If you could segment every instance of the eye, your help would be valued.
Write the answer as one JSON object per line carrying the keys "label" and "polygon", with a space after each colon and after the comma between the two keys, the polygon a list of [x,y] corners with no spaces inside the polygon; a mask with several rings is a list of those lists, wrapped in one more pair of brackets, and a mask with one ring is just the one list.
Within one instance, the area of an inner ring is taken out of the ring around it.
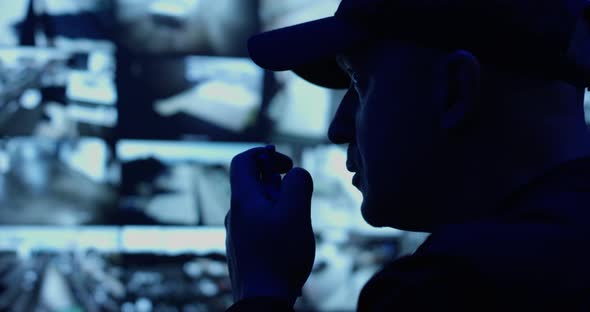
{"label": "eye", "polygon": [[360,76],[357,72],[353,72],[351,76],[352,81],[355,85],[359,83],[360,81]]}
{"label": "eye", "polygon": [[351,82],[353,85],[357,90],[358,92],[358,89],[364,87],[365,80],[363,76],[357,72],[353,72],[352,74],[351,72]]}

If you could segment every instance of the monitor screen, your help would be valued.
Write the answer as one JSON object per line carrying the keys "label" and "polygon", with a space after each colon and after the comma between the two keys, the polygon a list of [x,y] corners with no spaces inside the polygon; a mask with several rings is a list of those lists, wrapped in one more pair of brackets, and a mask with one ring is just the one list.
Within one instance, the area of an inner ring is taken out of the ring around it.
{"label": "monitor screen", "polygon": [[0,224],[9,225],[61,225],[65,226],[112,223],[116,220],[118,196],[118,176],[112,152],[101,138],[90,138],[70,140],[53,140],[37,137],[15,137],[0,141]]}
{"label": "monitor screen", "polygon": [[[132,140],[125,139],[117,142],[116,153],[121,166],[121,176],[119,207],[122,216],[129,217],[128,224],[223,226],[225,216],[229,210],[231,193],[229,179],[230,162],[234,156],[251,148],[262,146],[262,143],[250,143],[178,141]],[[346,150],[343,146],[321,145],[299,148],[291,144],[276,145],[278,151],[292,158],[295,166],[306,168],[314,178],[314,192],[312,198],[312,220],[315,229],[370,230],[369,226],[363,221],[359,207],[362,201],[362,195],[351,183],[353,174],[345,170]]]}
{"label": "monitor screen", "polygon": [[20,0],[22,1],[5,1],[2,5],[2,10],[0,10],[0,46],[14,46],[18,44],[19,39],[17,26],[23,19],[26,14],[27,8],[27,1]]}
{"label": "monitor screen", "polygon": [[65,49],[50,47],[0,47],[0,133],[4,136],[37,136],[55,139],[81,137],[101,137],[106,139],[112,137],[117,121],[117,112],[116,108],[117,94],[114,82],[115,64],[113,49],[108,49],[89,51],[85,49]]}
{"label": "monitor screen", "polygon": [[[113,227],[0,227],[0,268],[4,274],[0,286],[0,310],[29,311],[41,310],[61,311],[224,311],[234,303],[225,253],[225,234],[222,228],[153,227],[135,226]],[[317,250],[312,272],[295,304],[296,311],[354,311],[361,289],[374,273],[403,252],[408,241],[398,233],[389,236],[363,235],[333,231],[317,231],[316,238]]]}
{"label": "monitor screen", "polygon": [[83,136],[104,137],[111,137],[117,121],[116,103],[117,97],[114,81],[115,71],[115,44],[113,40],[111,27],[113,6],[111,0],[91,0],[85,1],[63,0],[19,0],[4,4],[0,16],[0,32],[5,33],[0,40],[1,97],[0,104],[4,120],[0,120],[0,133],[9,136],[40,136],[59,139]]}
{"label": "monitor screen", "polygon": [[245,44],[248,37],[257,32],[259,27],[257,5],[258,1],[246,0],[117,0],[115,7],[115,13],[117,24],[117,39],[124,48],[136,53],[161,54],[179,53],[186,54],[198,54],[228,56],[247,56]]}
{"label": "monitor screen", "polygon": [[118,49],[117,68],[117,85],[119,96],[120,137],[138,139],[198,139],[216,141],[268,141],[312,144],[325,143],[330,120],[343,93],[314,86],[290,72],[275,73],[263,71],[248,59],[247,39],[258,32],[330,15],[335,11],[338,1],[286,1],[279,4],[271,1],[214,0],[118,0],[115,5],[115,14],[118,28],[116,39]]}
{"label": "monitor screen", "polygon": [[119,119],[118,134],[120,138],[181,140],[188,139],[214,141],[248,141],[261,140],[267,133],[262,113],[265,72],[247,58],[204,55],[169,55],[151,56],[131,54],[124,56],[120,53],[118,61],[117,82],[119,99],[118,104]]}
{"label": "monitor screen", "polygon": [[252,143],[236,143],[140,140],[120,140],[116,150],[121,167],[120,201],[119,200],[120,216],[128,220],[120,223],[151,225],[219,226],[223,226],[225,217],[230,207],[229,199],[231,195],[229,180],[229,167],[232,159],[236,154],[259,145]]}

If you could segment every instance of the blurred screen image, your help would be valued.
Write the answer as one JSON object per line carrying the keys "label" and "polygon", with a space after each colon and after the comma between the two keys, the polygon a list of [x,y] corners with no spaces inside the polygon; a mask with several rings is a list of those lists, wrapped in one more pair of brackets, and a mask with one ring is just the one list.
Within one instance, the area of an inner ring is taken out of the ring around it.
{"label": "blurred screen image", "polygon": [[[156,312],[175,311],[223,311],[233,303],[226,258],[224,252],[224,232],[221,228],[147,227],[135,226],[113,227],[29,227],[0,227],[0,309],[22,311],[152,311]],[[397,257],[408,247],[407,238],[399,232],[395,235],[369,235],[352,231],[321,230],[316,232],[317,254],[311,275],[295,305],[296,311],[354,311],[361,287],[377,270],[391,259]]]}
{"label": "blurred screen image", "polygon": [[[287,142],[298,142],[312,145],[327,143],[327,133],[330,121],[344,93],[343,91],[330,90],[318,87],[307,82],[290,71],[270,73],[272,85],[268,94],[269,100],[267,114],[272,122],[272,140]],[[339,1],[335,0],[320,1],[300,0],[281,1],[279,6],[276,1],[268,0],[260,0],[260,21],[262,30],[267,31],[332,15],[337,9]]]}
{"label": "blurred screen image", "polygon": [[117,37],[122,47],[134,53],[149,54],[192,54],[226,56],[247,56],[245,43],[249,36],[257,32],[259,27],[258,14],[258,1],[254,0],[116,0],[115,13],[117,24]]}
{"label": "blurred screen image", "polygon": [[127,59],[119,58],[117,83],[119,91],[118,111],[119,115],[118,136],[122,138],[181,140],[191,139],[210,141],[253,141],[264,136],[260,117],[263,99],[264,81],[264,72],[248,59],[211,56],[179,56],[139,57],[131,56]]}
{"label": "blurred screen image", "polygon": [[172,0],[146,1],[118,0],[115,6],[116,23],[122,28],[118,33],[117,82],[119,97],[120,138],[179,140],[190,139],[220,141],[271,141],[279,143],[313,144],[326,143],[329,122],[343,93],[318,88],[289,72],[274,73],[262,71],[247,58],[247,39],[258,31],[272,29],[288,23],[309,20],[321,15],[328,16],[336,9],[337,1],[328,1],[322,4],[309,1],[286,1],[279,4],[271,1],[203,0]]}
{"label": "blurred screen image", "polygon": [[2,10],[0,10],[0,46],[15,46],[19,44],[19,32],[18,24],[23,21],[23,17],[26,16],[28,1],[5,1],[2,5]]}
{"label": "blurred screen image", "polygon": [[45,46],[60,47],[68,46],[71,42],[75,45],[96,43],[98,41],[111,41],[112,30],[110,25],[113,25],[113,0],[16,0],[2,2],[0,13],[0,46]]}
{"label": "blurred screen image", "polygon": [[21,137],[0,141],[0,223],[6,225],[76,225],[109,223],[116,213],[118,196],[116,167],[113,162],[113,156],[107,147],[105,142],[97,138],[80,140],[60,141],[26,137]]}
{"label": "blurred screen image", "polygon": [[117,145],[117,153],[121,164],[120,207],[122,216],[131,216],[129,223],[159,225],[222,226],[230,204],[229,166],[234,155],[239,152],[259,145],[251,143],[234,143],[192,142],[121,140]]}
{"label": "blurred screen image", "polygon": [[[204,311],[218,311],[226,309],[231,303],[232,299],[226,260],[220,248],[207,246],[199,241],[209,240],[221,246],[223,238],[221,231],[202,231],[175,229],[155,231],[149,228],[129,227],[88,227],[82,228],[34,227],[0,228],[3,237],[0,244],[0,309],[4,311]],[[160,238],[174,239],[189,236],[194,239],[177,244],[176,249],[153,246],[149,249],[143,248],[137,237],[148,237],[158,233]],[[11,248],[16,240],[19,244],[17,248]]]}
{"label": "blurred screen image", "polygon": [[105,51],[84,52],[80,51],[69,51],[53,48],[22,48],[0,48],[0,109],[2,113],[0,117],[0,133],[5,136],[40,136],[54,139],[79,137],[83,136],[112,137],[117,121],[116,101],[117,97],[114,81],[114,57],[112,53]]}
{"label": "blurred screen image", "polygon": [[[116,154],[121,165],[120,200],[121,214],[134,217],[126,221],[134,224],[223,226],[225,217],[230,205],[230,196],[229,171],[232,158],[241,151],[264,145],[260,143],[196,142],[140,140],[122,140],[117,143]],[[343,146],[322,145],[294,148],[293,144],[276,145],[278,151],[292,158],[295,166],[307,168],[314,180],[314,191],[312,199],[312,219],[314,228],[319,229],[349,230],[373,232],[362,218],[359,208],[362,201],[362,195],[351,183],[353,173],[347,171],[345,166],[346,150]],[[380,230],[383,234],[388,230]]]}

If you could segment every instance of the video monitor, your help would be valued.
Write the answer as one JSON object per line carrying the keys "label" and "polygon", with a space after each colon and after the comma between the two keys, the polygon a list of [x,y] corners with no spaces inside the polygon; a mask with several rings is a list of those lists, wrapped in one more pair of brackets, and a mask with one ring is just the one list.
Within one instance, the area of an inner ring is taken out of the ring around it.
{"label": "video monitor", "polygon": [[117,105],[118,97],[115,82],[116,45],[107,26],[113,23],[108,19],[113,6],[110,0],[77,1],[73,0],[21,0],[4,2],[0,14],[0,32],[7,34],[0,39],[0,168],[1,225],[72,225],[105,224],[113,220],[112,215],[116,213],[118,194],[117,168],[112,147],[117,120]]}
{"label": "video monitor", "polygon": [[[121,215],[135,217],[127,221],[131,224],[156,225],[223,226],[225,217],[230,207],[230,197],[229,170],[231,161],[234,156],[246,150],[264,145],[257,143],[205,142],[138,140],[122,140],[117,143],[116,151],[121,167],[120,202]],[[369,231],[369,227],[363,220],[359,209],[362,199],[361,193],[351,184],[352,174],[345,169],[346,149],[340,146],[320,145],[299,150],[290,144],[277,145],[277,150],[293,159],[294,165],[306,168],[314,178],[314,192],[312,198],[312,217],[314,229],[331,229]]]}
{"label": "video monitor", "polygon": [[20,0],[3,3],[0,15],[0,33],[5,34],[0,40],[0,116],[0,133],[5,136],[40,136],[55,139],[82,137],[101,137],[111,141],[117,120],[115,74],[115,57],[116,45],[113,35],[114,0],[89,0],[85,1],[67,0]]}
{"label": "video monitor", "polygon": [[116,0],[115,9],[115,15],[117,27],[117,40],[123,48],[133,53],[146,54],[192,54],[226,56],[248,56],[245,43],[249,36],[257,32],[259,28],[258,11],[258,0]]}
{"label": "video monitor", "polygon": [[130,55],[124,56],[120,55],[118,62],[117,78],[118,96],[118,137],[123,138],[165,140],[188,140],[215,141],[260,141],[268,131],[262,111],[263,103],[265,72],[247,58],[204,55]]}
{"label": "video monitor", "polygon": [[110,50],[102,50],[88,51],[84,49],[69,50],[58,48],[30,47],[0,47],[0,133],[4,136],[37,136],[55,139],[81,137],[101,137],[106,139],[111,137],[117,122],[117,111],[115,105],[117,101],[117,94],[114,82],[114,53]]}
{"label": "video monitor", "polygon": [[67,226],[116,223],[118,196],[118,174],[113,155],[103,139],[97,138],[89,138],[70,140],[52,140],[36,137],[14,137],[0,141],[0,225],[58,225]]}
{"label": "video monitor", "polygon": [[26,14],[27,10],[28,1],[21,0],[17,1],[4,1],[1,6],[0,15],[0,46],[16,46],[19,42],[19,36],[18,25]]}
{"label": "video monitor", "polygon": [[[330,90],[316,86],[306,81],[290,71],[270,73],[273,86],[267,95],[269,99],[267,111],[273,125],[271,135],[274,141],[310,145],[324,144],[328,142],[327,135],[330,122],[344,93],[340,90]],[[279,5],[276,1],[268,0],[261,0],[260,5],[260,22],[262,31],[267,31],[330,16],[334,14],[340,2],[336,0],[314,1],[303,0],[293,1],[284,1]]]}
{"label": "video monitor", "polygon": [[135,140],[119,140],[116,150],[121,167],[121,178],[119,207],[121,223],[144,225],[223,226],[225,218],[230,206],[229,166],[233,157],[240,152],[261,145],[252,143],[241,143]]}
{"label": "video monitor", "polygon": [[[223,311],[234,303],[225,253],[225,234],[223,228],[151,227],[134,226],[114,227],[27,227],[0,227],[0,310],[24,311]],[[317,253],[311,274],[294,306],[296,311],[351,311],[355,309],[361,289],[371,276],[394,258],[401,255],[408,240],[403,236],[372,236],[336,231],[323,230],[316,233]]]}
{"label": "video monitor", "polygon": [[191,139],[218,141],[268,141],[299,144],[311,144],[326,143],[329,122],[343,93],[314,86],[290,72],[270,72],[261,70],[248,58],[247,39],[258,32],[333,14],[339,1],[286,1],[202,0],[198,1],[160,0],[143,1],[135,0],[117,0],[116,9],[118,56],[117,84],[120,98],[119,102],[120,134],[121,138],[164,139],[168,140]]}

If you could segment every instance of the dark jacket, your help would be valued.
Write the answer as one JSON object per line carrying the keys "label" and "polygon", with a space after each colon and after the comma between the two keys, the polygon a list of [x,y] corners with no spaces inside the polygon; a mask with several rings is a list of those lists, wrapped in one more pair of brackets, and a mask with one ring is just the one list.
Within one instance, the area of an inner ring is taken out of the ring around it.
{"label": "dark jacket", "polygon": [[[538,179],[513,197],[502,207],[505,212],[502,216],[479,222],[441,227],[426,240],[415,253],[392,262],[379,272],[365,285],[359,298],[358,311],[590,311],[590,157],[567,163]],[[284,302],[270,298],[252,298],[236,303],[228,311],[293,311]]]}

